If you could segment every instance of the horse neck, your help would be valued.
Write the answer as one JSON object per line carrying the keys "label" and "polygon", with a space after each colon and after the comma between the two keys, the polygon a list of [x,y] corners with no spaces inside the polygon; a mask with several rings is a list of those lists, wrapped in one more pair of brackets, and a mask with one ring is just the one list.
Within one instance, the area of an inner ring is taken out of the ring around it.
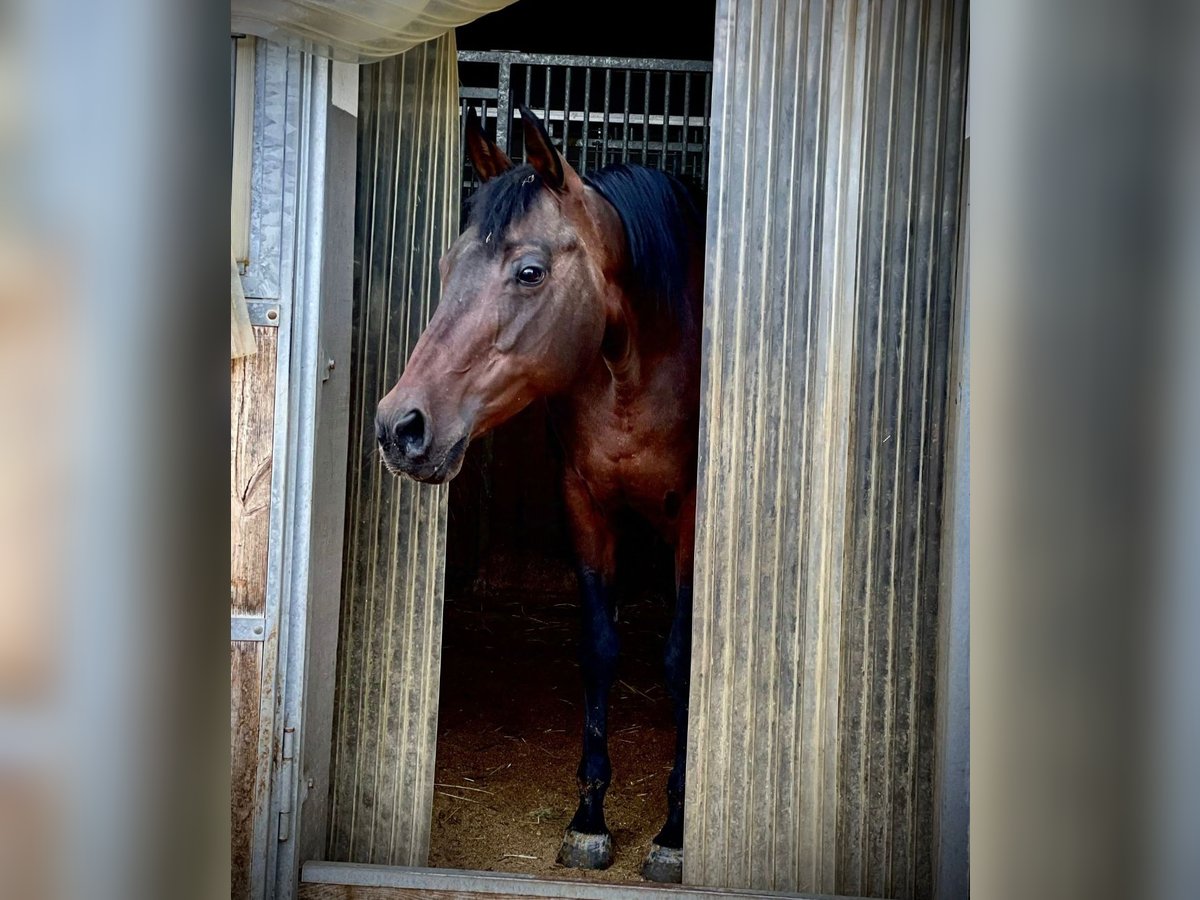
{"label": "horse neck", "polygon": [[606,309],[607,325],[605,340],[600,352],[600,358],[620,393],[638,390],[642,380],[642,362],[652,350],[648,342],[655,332],[650,323],[644,321],[644,314],[622,283],[630,264],[623,223],[616,209],[597,192],[589,187],[586,194],[586,205],[595,230],[594,251],[604,282],[602,301]]}

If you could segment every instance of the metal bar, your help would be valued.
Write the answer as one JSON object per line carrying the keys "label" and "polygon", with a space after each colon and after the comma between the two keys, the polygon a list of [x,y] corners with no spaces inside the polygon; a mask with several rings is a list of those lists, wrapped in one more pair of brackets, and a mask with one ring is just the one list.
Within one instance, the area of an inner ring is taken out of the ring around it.
{"label": "metal bar", "polygon": [[[645,125],[657,129],[663,125],[664,117],[657,114],[645,117],[638,113],[627,116],[617,113],[609,114],[608,121],[613,124],[619,124],[626,121],[631,125]],[[543,119],[558,122],[564,121],[564,111],[553,109],[548,111],[542,106],[532,106],[533,111],[539,114]],[[697,116],[688,117],[686,124],[694,128],[702,127],[704,120]],[[570,122],[584,122],[584,111],[576,110],[570,113]],[[591,112],[588,117],[591,123],[601,123],[606,120],[601,112]],[[673,127],[685,124],[683,116],[674,115],[669,118],[669,124]],[[482,108],[477,111],[484,118],[495,117],[495,109]]]}
{"label": "metal bar", "polygon": [[648,142],[648,151],[652,153],[667,152],[677,153],[682,151],[685,145],[691,154],[692,153],[701,153],[704,149],[704,145],[693,142],[686,145],[676,141],[671,141],[664,145],[662,142],[656,140]]}
{"label": "metal bar", "polygon": [[532,73],[533,69],[531,65],[525,64],[524,102],[526,107],[530,106]]}
{"label": "metal bar", "polygon": [[464,148],[462,164],[462,170],[459,174],[461,182],[467,183],[466,175],[467,171],[474,171],[466,157],[465,148],[465,132],[467,112],[469,107],[468,102],[462,97],[462,93],[460,88],[459,142],[459,147]]}
{"label": "metal bar", "polygon": [[[630,94],[632,74],[630,70],[626,69],[624,73],[625,82],[624,99],[624,116],[629,117]],[[622,163],[627,162],[628,158],[629,131],[629,122],[627,118],[623,123],[622,132]]]}
{"label": "metal bar", "polygon": [[584,108],[581,162],[580,172],[586,172],[589,138],[590,116],[590,97],[591,67],[585,69]]}
{"label": "metal bar", "polygon": [[547,118],[550,107],[551,68],[548,64],[545,68],[545,76],[544,95],[545,101],[543,107],[543,116]]}
{"label": "metal bar", "polygon": [[579,66],[619,68],[635,70],[712,72],[712,62],[705,60],[689,60],[604,56],[587,56],[564,54],[541,54],[506,51],[487,51],[459,50],[458,57],[459,62],[473,62],[538,65],[545,66]]}
{"label": "metal bar", "polygon": [[[703,128],[703,144],[706,148],[710,147],[711,133],[710,119],[711,91],[711,73],[706,73],[704,81],[704,101]],[[703,187],[707,185],[709,151],[702,154],[701,161],[701,183]]]}
{"label": "metal bar", "polygon": [[[669,142],[670,98],[670,93],[671,71],[664,72],[665,85],[664,92],[664,105],[662,129],[662,141],[664,148],[667,147]],[[664,168],[668,168],[667,151],[664,149],[662,158],[659,165]]]}
{"label": "metal bar", "polygon": [[247,641],[260,642],[265,640],[265,616],[256,616],[234,615],[231,619],[230,641]]}
{"label": "metal bar", "polygon": [[278,812],[296,807],[295,785],[272,766],[281,730],[302,720],[306,661],[304,629],[313,600],[308,588],[311,584],[313,509],[313,450],[316,438],[316,410],[323,354],[319,342],[323,272],[328,120],[329,62],[288,50],[287,82],[290,95],[294,79],[298,114],[290,119],[295,140],[293,160],[284,188],[285,265],[283,270],[274,409],[274,460],[271,476],[271,515],[262,671],[264,684],[261,712],[259,753],[265,753],[269,802],[261,874],[262,897],[290,896],[294,891],[294,874],[299,864],[296,840],[281,840]]}
{"label": "metal bar", "polygon": [[[776,900],[785,896],[779,892],[672,885],[602,883],[578,881],[555,877],[532,877],[515,873],[471,871],[338,862],[310,861],[303,864],[301,879],[304,884],[350,886],[369,889],[393,889],[421,896],[499,895],[506,897],[554,898],[558,900]],[[351,896],[370,896],[365,891]]]}
{"label": "metal bar", "polygon": [[570,99],[571,75],[572,70],[570,66],[566,66],[565,71],[564,116],[561,140],[564,154],[569,153]]}
{"label": "metal bar", "polygon": [[[681,142],[675,141],[671,141],[664,145],[661,141],[656,139],[647,143],[647,151],[651,154],[668,152],[673,153],[678,153],[682,151],[684,146]],[[703,145],[698,143],[693,142],[686,145],[688,152],[694,154],[700,153],[705,149]]]}
{"label": "metal bar", "polygon": [[459,86],[459,97],[464,99],[493,100],[497,99],[497,89],[493,87],[465,86]]}
{"label": "metal bar", "polygon": [[601,134],[602,138],[602,147],[600,163],[600,167],[607,165],[609,125],[610,99],[611,77],[611,69],[605,68],[605,75],[604,104]]}
{"label": "metal bar", "polygon": [[[643,116],[648,121],[650,114],[650,91],[651,73],[648,69],[644,74],[644,97]],[[644,122],[642,128],[642,157],[641,164],[647,165],[648,142],[649,128],[648,123]]]}
{"label": "metal bar", "polygon": [[691,73],[686,71],[683,75],[684,84],[683,113],[684,122],[681,140],[683,148],[681,156],[680,173],[686,173],[687,171],[689,126],[690,112],[690,93]]}
{"label": "metal bar", "polygon": [[508,60],[499,60],[499,68],[497,88],[497,111],[496,142],[499,147],[509,153],[509,126],[512,120],[510,86],[511,71]]}

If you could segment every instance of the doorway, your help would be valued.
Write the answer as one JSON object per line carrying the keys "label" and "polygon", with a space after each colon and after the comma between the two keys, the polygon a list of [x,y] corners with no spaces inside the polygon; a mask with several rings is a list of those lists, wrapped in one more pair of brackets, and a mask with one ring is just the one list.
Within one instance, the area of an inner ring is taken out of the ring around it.
{"label": "doorway", "polygon": [[[449,495],[441,680],[429,864],[437,867],[544,875],[564,873],[555,860],[561,838],[578,802],[575,780],[582,724],[582,692],[578,661],[578,594],[553,438],[543,404],[536,404],[472,447]],[[458,31],[461,115],[472,109],[515,161],[524,158],[516,107],[523,102],[540,115],[555,142],[581,174],[622,161],[663,168],[703,192],[706,182],[715,4],[699,16],[693,4],[674,3],[678,32],[667,37],[628,25],[637,15],[636,3],[607,4],[601,21],[564,29],[553,3],[525,0]],[[610,707],[609,749],[614,773],[604,808],[617,855],[610,870],[577,874],[605,881],[637,881],[646,850],[666,815],[665,785],[673,760],[675,733],[662,659],[674,603],[672,551],[643,523],[632,517],[623,523],[615,588],[622,652]],[[479,185],[464,155],[462,195],[465,202]]]}

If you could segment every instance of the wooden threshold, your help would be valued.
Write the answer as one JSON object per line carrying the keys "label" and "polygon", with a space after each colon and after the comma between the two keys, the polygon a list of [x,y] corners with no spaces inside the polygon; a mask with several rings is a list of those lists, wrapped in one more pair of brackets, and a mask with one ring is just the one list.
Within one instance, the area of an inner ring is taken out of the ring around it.
{"label": "wooden threshold", "polygon": [[731,890],[687,886],[646,884],[615,884],[566,879],[537,878],[518,874],[315,861],[303,864],[298,900],[413,900],[417,898],[444,898],[448,900],[504,900],[508,898],[547,898],[551,900],[726,900],[766,900],[783,897],[802,898],[806,900],[834,900],[829,895],[788,893],[767,891]]}

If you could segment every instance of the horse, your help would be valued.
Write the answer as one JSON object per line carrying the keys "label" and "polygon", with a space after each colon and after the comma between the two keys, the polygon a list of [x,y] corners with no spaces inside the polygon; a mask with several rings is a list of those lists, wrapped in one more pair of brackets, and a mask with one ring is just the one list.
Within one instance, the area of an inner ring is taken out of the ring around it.
{"label": "horse", "polygon": [[604,798],[613,776],[607,746],[607,709],[619,651],[613,596],[616,516],[630,509],[647,520],[675,551],[675,604],[665,652],[665,673],[676,725],[675,760],[667,785],[668,818],[651,843],[641,871],[649,881],[681,881],[691,634],[704,239],[702,219],[687,187],[662,171],[634,165],[611,165],[582,178],[554,146],[539,118],[520,106],[527,162],[516,166],[469,113],[466,129],[467,152],[482,183],[469,208],[467,226],[440,260],[441,298],[396,384],[378,404],[375,423],[381,457],[391,473],[430,483],[446,482],[459,472],[469,443],[536,401],[545,401],[563,461],[562,485],[581,595],[581,665],[585,703],[578,806],[563,839],[557,862],[571,868],[607,868],[613,861],[613,843],[604,818]]}

